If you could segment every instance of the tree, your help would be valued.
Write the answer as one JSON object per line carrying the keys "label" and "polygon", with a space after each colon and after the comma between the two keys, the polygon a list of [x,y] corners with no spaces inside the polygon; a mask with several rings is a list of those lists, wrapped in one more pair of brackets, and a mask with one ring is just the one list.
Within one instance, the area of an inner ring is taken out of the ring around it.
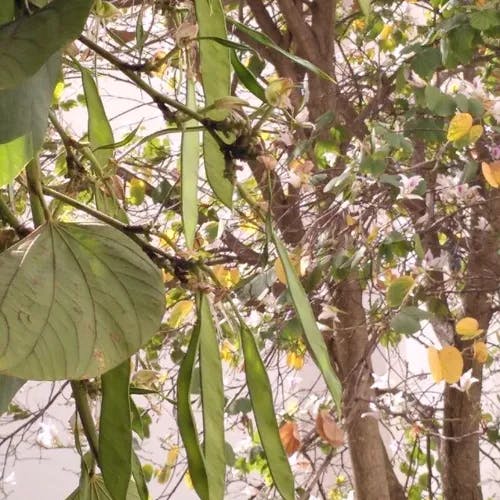
{"label": "tree", "polygon": [[[34,423],[42,415],[9,403],[25,380],[69,380],[79,419],[73,431],[82,462],[80,485],[69,498],[148,498],[148,481],[167,482],[166,495],[175,494],[175,465],[185,460],[193,487],[200,498],[222,498],[233,480],[248,482],[261,498],[344,498],[351,489],[362,499],[447,498],[482,499],[481,457],[498,469],[498,389],[487,384],[495,372],[498,320],[500,169],[498,149],[497,36],[500,23],[496,2],[384,1],[336,2],[332,0],[222,3],[215,0],[189,2],[64,0],[21,2],[7,1],[0,9],[0,111],[0,159],[2,242],[0,290],[0,360],[2,411],[25,420],[19,430]],[[163,468],[141,463],[131,441],[147,437],[152,407],[138,405],[137,393],[175,412],[184,451],[172,444]],[[141,117],[123,131],[116,130],[103,88],[124,85],[143,100],[138,107]],[[322,377],[305,395],[284,390],[285,381],[305,364]],[[412,352],[404,353],[404,346],[425,346],[431,379],[412,368]],[[224,433],[225,423],[248,435],[249,447],[235,452]],[[71,109],[82,106],[89,115],[84,137],[71,132]],[[374,375],[375,356],[386,357],[387,379]],[[388,451],[385,427],[399,444],[397,453]],[[15,431],[1,439],[8,457]],[[150,127],[144,119],[158,114],[164,123]],[[101,407],[98,423],[91,414],[94,403]]]}

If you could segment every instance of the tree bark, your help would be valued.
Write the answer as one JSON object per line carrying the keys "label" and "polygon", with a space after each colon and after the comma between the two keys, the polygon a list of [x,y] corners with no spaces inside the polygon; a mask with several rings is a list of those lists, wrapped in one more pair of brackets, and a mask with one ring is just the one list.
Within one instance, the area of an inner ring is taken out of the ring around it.
{"label": "tree bark", "polygon": [[381,437],[377,419],[365,414],[370,412],[369,401],[374,396],[371,387],[373,381],[368,342],[368,333],[362,301],[362,289],[355,275],[336,286],[334,304],[344,313],[339,313],[334,339],[330,345],[330,353],[339,369],[344,391],[343,398],[343,407],[350,454],[354,475],[357,500],[373,500],[376,494],[377,500],[403,500],[405,496],[403,489],[394,472]]}
{"label": "tree bark", "polygon": [[[480,456],[479,447],[481,411],[482,375],[482,365],[474,361],[470,355],[464,355],[464,371],[472,369],[472,375],[480,381],[474,384],[468,392],[461,392],[446,385],[445,394],[443,439],[441,447],[443,464],[443,491],[446,500],[479,500],[483,499],[480,484]],[[463,298],[464,312],[465,316],[473,317],[478,320],[480,326],[486,333],[493,313],[492,295],[497,293],[500,274],[500,258],[497,252],[496,235],[500,234],[500,221],[498,217],[500,210],[500,198],[491,193],[486,196],[486,204],[476,208],[472,218],[472,224],[476,223],[480,214],[491,223],[491,230],[487,231],[476,226],[471,232],[469,243],[470,253]],[[472,347],[473,341],[465,342],[456,337],[455,342],[459,350]]]}

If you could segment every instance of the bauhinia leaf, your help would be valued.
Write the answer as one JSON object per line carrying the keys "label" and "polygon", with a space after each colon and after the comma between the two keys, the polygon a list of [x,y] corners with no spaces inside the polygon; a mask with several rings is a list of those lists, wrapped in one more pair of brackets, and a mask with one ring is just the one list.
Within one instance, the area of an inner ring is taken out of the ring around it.
{"label": "bauhinia leaf", "polygon": [[[198,182],[199,160],[199,142],[200,136],[198,131],[188,131],[184,130],[182,135],[181,168],[181,191],[182,213],[183,228],[187,247],[193,249],[198,219]],[[192,109],[196,109],[195,81],[188,77],[187,82],[186,105]],[[189,120],[185,125],[187,127],[195,125],[195,120]]]}
{"label": "bauhinia leaf", "polygon": [[209,303],[206,295],[201,295],[199,317],[200,325],[200,370],[202,395],[204,434],[204,447],[206,463],[211,465],[207,468],[208,482],[211,500],[223,500],[225,488],[225,470],[226,466],[225,453],[224,424],[224,399],[222,369],[216,330],[213,321]]}
{"label": "bauhinia leaf", "polygon": [[464,364],[462,355],[456,347],[452,346],[445,346],[443,349],[439,350],[433,347],[428,347],[428,360],[432,377],[437,384],[443,380],[449,384],[455,383],[459,381],[462,374]]}
{"label": "bauhinia leaf", "polygon": [[246,378],[256,423],[260,438],[274,483],[281,496],[286,500],[294,500],[294,480],[279,433],[269,379],[254,338],[251,332],[245,325],[241,325],[240,333],[243,352]]}
{"label": "bauhinia leaf", "polygon": [[390,307],[399,307],[405,300],[415,283],[415,280],[410,276],[402,276],[397,278],[391,282],[387,290],[386,297],[387,302]]}
{"label": "bauhinia leaf", "polygon": [[[0,119],[0,186],[10,183],[34,156],[43,143],[48,121],[48,112],[54,90],[60,70],[60,54],[55,54],[40,68],[38,72],[14,88],[0,91],[0,117],[9,117],[9,119]],[[0,72],[2,63],[0,62]],[[0,53],[0,61],[2,57]]]}
{"label": "bauhinia leaf", "polygon": [[101,377],[102,389],[102,400],[99,427],[99,463],[105,485],[111,496],[115,500],[119,500],[126,497],[131,477],[132,443],[132,437],[129,388],[130,372],[130,360],[126,360],[115,368],[109,371]]}
{"label": "bauhinia leaf", "polygon": [[340,409],[341,405],[342,391],[341,384],[330,363],[328,352],[322,335],[317,325],[311,305],[299,279],[294,269],[294,265],[290,258],[284,245],[273,230],[272,237],[274,242],[285,273],[288,288],[297,316],[301,323],[306,339],[314,360],[321,372],[338,409]]}
{"label": "bauhinia leaf", "polygon": [[188,348],[180,367],[177,382],[177,419],[179,426],[179,430],[186,451],[190,476],[195,490],[202,500],[210,500],[207,472],[205,461],[198,438],[196,424],[192,412],[190,400],[191,392],[191,384],[195,360],[199,345],[200,333],[200,323],[198,322],[193,330]]}
{"label": "bauhinia leaf", "polygon": [[101,147],[114,143],[113,132],[105,112],[104,107],[98,89],[91,72],[87,68],[80,67],[82,78],[83,88],[86,102],[88,115],[88,133],[90,144],[94,152],[94,156],[98,160],[101,167],[105,167],[112,154],[112,150]]}
{"label": "bauhinia leaf", "polygon": [[56,52],[78,37],[82,30],[94,0],[55,0],[30,16],[23,16],[10,23],[0,27],[0,90],[16,86],[39,71],[52,54]]}
{"label": "bauhinia leaf", "polygon": [[[210,37],[227,38],[227,34],[224,11],[220,0],[195,0],[196,15],[199,28],[200,44],[200,68],[205,98],[205,105],[209,106],[216,100],[230,95],[230,78],[231,74],[230,57],[230,49],[212,40],[203,40],[204,37]],[[204,161],[208,181],[217,198],[229,208],[232,204],[233,184],[231,179],[226,174],[226,168],[224,155],[215,139],[208,132],[204,132]]]}
{"label": "bauhinia leaf", "polygon": [[125,361],[157,332],[164,312],[164,289],[160,272],[138,246],[116,229],[101,224],[47,223],[0,255],[0,372],[22,378],[38,380],[81,379],[98,376]]}

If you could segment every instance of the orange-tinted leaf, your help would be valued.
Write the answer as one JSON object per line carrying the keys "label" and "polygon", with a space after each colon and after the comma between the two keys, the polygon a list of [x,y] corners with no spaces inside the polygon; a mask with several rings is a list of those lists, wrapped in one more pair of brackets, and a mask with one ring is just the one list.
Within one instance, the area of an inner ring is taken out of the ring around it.
{"label": "orange-tinted leaf", "polygon": [[287,421],[280,427],[279,432],[280,438],[286,453],[289,456],[295,453],[301,446],[300,437],[298,432],[298,428],[296,423],[291,421]]}
{"label": "orange-tinted leaf", "polygon": [[327,409],[324,408],[319,410],[316,420],[316,430],[319,436],[327,443],[334,447],[341,447],[344,443],[344,432],[338,425]]}
{"label": "orange-tinted leaf", "polygon": [[473,348],[473,356],[475,360],[479,363],[484,363],[488,360],[488,356],[489,356],[487,347],[485,343],[481,341],[478,341],[474,343]]}
{"label": "orange-tinted leaf", "polygon": [[304,355],[292,351],[287,353],[287,360],[286,360],[288,367],[298,370],[302,369],[304,365]]}
{"label": "orange-tinted leaf", "polygon": [[482,162],[482,172],[484,177],[490,186],[496,188],[500,188],[500,159],[489,164],[485,162]]}

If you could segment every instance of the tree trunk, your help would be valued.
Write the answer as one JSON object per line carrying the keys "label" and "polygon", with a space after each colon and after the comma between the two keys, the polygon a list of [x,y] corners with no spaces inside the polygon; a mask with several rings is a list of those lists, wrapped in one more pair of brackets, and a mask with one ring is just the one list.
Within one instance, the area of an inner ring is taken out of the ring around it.
{"label": "tree trunk", "polygon": [[[464,361],[464,372],[472,368],[473,376],[480,380],[467,392],[461,392],[448,386],[445,390],[444,423],[442,448],[444,496],[446,500],[481,500],[479,439],[480,435],[482,366],[473,360],[471,355],[466,355]],[[471,232],[469,247],[470,253],[463,300],[465,316],[473,317],[478,320],[480,327],[486,332],[493,313],[493,306],[491,298],[497,291],[500,274],[500,258],[497,252],[496,235],[500,234],[500,221],[498,217],[500,210],[500,198],[490,193],[486,204],[476,209],[472,223],[476,225],[479,214],[488,219],[492,227],[489,232],[475,227]],[[455,342],[460,350],[472,347],[473,341],[465,342],[456,337]]]}
{"label": "tree trunk", "polygon": [[348,443],[354,475],[357,500],[390,500],[401,500],[405,498],[403,489],[396,477],[381,438],[377,420],[371,416],[362,416],[370,411],[369,402],[373,395],[372,384],[372,371],[368,349],[368,334],[362,302],[362,289],[355,275],[337,285],[335,292],[335,306],[341,310],[335,332],[335,338],[330,346],[330,353],[339,369],[344,391],[343,398]]}

